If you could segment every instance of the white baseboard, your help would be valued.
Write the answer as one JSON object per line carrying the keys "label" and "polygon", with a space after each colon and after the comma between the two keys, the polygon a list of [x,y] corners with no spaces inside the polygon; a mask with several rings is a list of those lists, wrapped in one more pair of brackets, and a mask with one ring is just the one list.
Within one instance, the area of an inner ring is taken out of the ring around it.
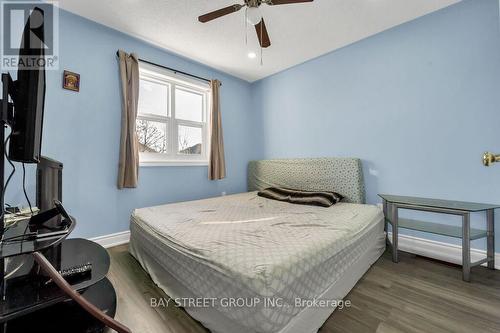
{"label": "white baseboard", "polygon": [[[458,264],[462,264],[462,251],[461,246],[410,236],[399,234],[398,241],[398,246],[399,250],[448,262]],[[474,262],[478,261],[486,257],[486,250],[471,249],[471,261]],[[500,270],[500,253],[496,252],[495,255],[495,268]],[[392,233],[389,233],[389,240],[391,240]]]}
{"label": "white baseboard", "polygon": [[[457,264],[461,264],[462,260],[462,254],[461,247],[456,245],[399,234],[399,249],[403,251],[440,260]],[[106,248],[112,247],[128,243],[130,239],[130,231],[124,231],[122,232],[116,233],[93,238],[91,240]],[[487,255],[485,250],[471,249],[471,258],[473,262],[483,259]],[[496,252],[495,255],[495,268],[500,270],[500,253]],[[391,239],[391,233],[389,233],[389,239]]]}
{"label": "white baseboard", "polygon": [[122,231],[124,232],[120,232],[112,234],[91,238],[90,240],[99,244],[105,248],[108,248],[128,243],[130,239],[130,231]]}

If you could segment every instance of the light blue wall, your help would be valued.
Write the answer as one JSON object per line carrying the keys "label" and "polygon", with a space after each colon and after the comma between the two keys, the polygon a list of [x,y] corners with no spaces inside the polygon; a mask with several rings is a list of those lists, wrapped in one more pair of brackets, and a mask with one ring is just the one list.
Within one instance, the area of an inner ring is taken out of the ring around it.
{"label": "light blue wall", "polygon": [[[116,31],[66,12],[60,12],[60,71],[47,71],[47,89],[42,154],[64,162],[63,201],[69,212],[77,218],[79,224],[73,236],[91,237],[127,230],[131,211],[135,208],[220,195],[223,191],[230,193],[246,191],[246,165],[248,160],[261,157],[255,145],[255,119],[251,105],[251,91],[249,83],[216,71],[205,66],[163,51]],[[138,53],[141,58],[201,76],[220,79],[223,83],[221,98],[227,167],[227,179],[220,181],[207,181],[207,167],[167,167],[141,168],[138,189],[117,191],[116,184],[120,134],[121,106],[118,64],[115,53],[118,49]],[[20,186],[22,172],[18,164],[18,170],[8,190],[6,203],[26,205]],[[81,91],[77,93],[62,89],[62,72],[64,68],[81,74]],[[34,201],[34,167],[29,167],[28,191]]]}
{"label": "light blue wall", "polygon": [[[246,165],[248,160],[262,158],[326,156],[355,156],[363,159],[368,203],[378,203],[377,193],[382,192],[500,203],[500,166],[485,168],[479,163],[483,150],[500,151],[500,113],[498,109],[500,102],[500,39],[497,0],[468,0],[461,3],[395,28],[250,85],[245,82],[191,61],[166,52],[123,34],[69,13],[61,12],[60,70],[47,73],[47,96],[44,129],[43,153],[64,163],[64,203],[79,223],[75,236],[91,237],[127,230],[130,212],[133,208],[219,195],[223,190],[229,194],[246,190]],[[206,167],[171,167],[141,168],[139,189],[118,191],[116,187],[120,115],[121,111],[118,70],[115,53],[118,48],[139,53],[142,58],[206,77],[217,77],[223,81],[222,104],[228,178],[219,182],[208,182]],[[75,93],[61,89],[62,69],[74,71],[82,75],[81,92]],[[21,173],[19,168],[7,192],[7,203],[25,205],[20,185]],[[34,200],[34,167],[29,167],[28,191]],[[481,216],[474,216],[474,223],[479,225]],[[446,224],[453,221],[433,216]],[[430,237],[437,240],[452,241],[444,238]],[[500,236],[496,246],[500,249]]]}
{"label": "light blue wall", "polygon": [[[255,83],[252,87],[254,109],[260,113],[261,145],[264,149],[264,158],[330,156],[354,156],[363,159],[368,203],[380,202],[376,193],[387,193],[500,203],[500,164],[486,169],[480,162],[484,150],[500,151],[500,39],[497,0],[469,0],[402,25]],[[500,224],[497,223],[497,249],[500,248]],[[438,240],[453,241],[449,239],[431,237]]]}

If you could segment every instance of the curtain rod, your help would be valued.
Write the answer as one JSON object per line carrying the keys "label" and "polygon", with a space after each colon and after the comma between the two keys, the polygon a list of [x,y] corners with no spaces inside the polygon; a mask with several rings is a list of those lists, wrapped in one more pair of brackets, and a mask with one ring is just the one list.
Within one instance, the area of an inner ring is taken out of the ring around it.
{"label": "curtain rod", "polygon": [[[211,80],[195,75],[185,72],[178,70],[165,66],[155,63],[142,59],[139,58],[138,60],[145,63],[158,67],[169,70],[175,73],[176,74],[180,74],[195,78],[201,80],[208,82],[211,82]],[[119,56],[119,51],[118,52],[117,50],[116,55]],[[220,84],[222,87],[222,82]]]}

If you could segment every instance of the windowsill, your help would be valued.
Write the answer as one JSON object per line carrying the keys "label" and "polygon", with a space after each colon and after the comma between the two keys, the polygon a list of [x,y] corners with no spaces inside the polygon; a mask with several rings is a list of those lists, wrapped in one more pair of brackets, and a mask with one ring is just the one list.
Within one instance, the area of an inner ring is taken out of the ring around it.
{"label": "windowsill", "polygon": [[208,161],[192,161],[180,160],[178,161],[140,161],[139,166],[142,167],[170,167],[185,166],[189,167],[190,166],[208,166]]}

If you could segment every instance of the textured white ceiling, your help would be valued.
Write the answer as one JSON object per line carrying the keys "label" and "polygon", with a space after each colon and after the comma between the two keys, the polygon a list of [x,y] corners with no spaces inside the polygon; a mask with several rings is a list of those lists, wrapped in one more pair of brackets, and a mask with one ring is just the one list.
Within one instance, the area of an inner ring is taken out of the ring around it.
{"label": "textured white ceiling", "polygon": [[60,7],[69,11],[145,40],[161,47],[251,82],[260,79],[408,21],[458,2],[461,0],[316,0],[310,3],[275,6],[261,6],[272,43],[271,47],[264,51],[264,65],[260,66],[260,58],[250,59],[246,56],[250,50],[259,51],[258,43],[254,28],[249,29],[248,47],[245,42],[244,10],[204,24],[197,21],[197,16],[236,3],[243,3],[241,0],[59,0]]}

